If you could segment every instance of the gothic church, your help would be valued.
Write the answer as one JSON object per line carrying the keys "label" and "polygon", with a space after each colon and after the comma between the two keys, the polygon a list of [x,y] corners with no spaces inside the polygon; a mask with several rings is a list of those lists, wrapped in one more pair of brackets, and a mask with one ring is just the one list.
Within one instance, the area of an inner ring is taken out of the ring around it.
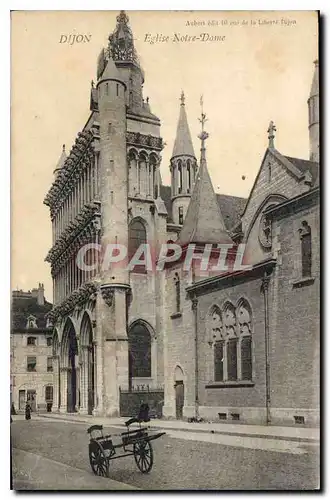
{"label": "gothic church", "polygon": [[[54,327],[53,349],[54,389],[53,411],[110,416],[123,414],[122,400],[140,390],[142,398],[161,392],[161,411],[164,418],[184,418],[199,417],[211,420],[237,420],[248,423],[317,424],[319,419],[319,93],[317,61],[308,102],[310,145],[310,159],[306,160],[282,155],[274,146],[275,125],[271,122],[268,130],[269,142],[248,199],[215,194],[207,167],[206,132],[202,130],[200,159],[195,156],[182,94],[176,136],[170,163],[171,186],[163,185],[160,173],[160,154],[164,146],[161,136],[160,121],[141,94],[145,76],[137,56],[127,15],[121,11],[107,48],[101,51],[97,63],[97,84],[92,83],[89,117],[68,155],[64,148],[54,172],[54,181],[43,202],[49,206],[53,233],[53,244],[46,258],[52,267],[54,307],[49,315]],[[94,246],[118,243],[126,246],[130,258],[142,243],[148,242],[157,256],[162,243],[177,242],[184,248],[191,243],[200,251],[208,244],[224,243],[234,247],[244,243],[250,266],[247,270],[199,275],[182,269],[182,261],[166,266],[162,272],[148,271],[137,266],[133,271],[124,266],[83,270],[76,265],[77,254],[83,246],[91,244],[87,259],[90,264],[100,257]]]}

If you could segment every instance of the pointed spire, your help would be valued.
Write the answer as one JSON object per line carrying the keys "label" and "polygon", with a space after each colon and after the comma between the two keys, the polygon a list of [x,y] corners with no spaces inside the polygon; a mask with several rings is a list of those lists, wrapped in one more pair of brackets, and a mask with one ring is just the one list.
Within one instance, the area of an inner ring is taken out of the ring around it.
{"label": "pointed spire", "polygon": [[[179,243],[185,245],[190,243],[205,244],[209,243],[214,244],[231,244],[232,241],[226,230],[224,222],[216,197],[208,170],[207,166],[205,142],[208,137],[208,133],[204,129],[204,125],[207,119],[202,107],[201,117],[199,120],[202,125],[202,130],[198,137],[201,139],[201,155],[200,166],[192,195],[182,229],[179,236]],[[202,97],[201,99],[201,106],[203,106]]]}
{"label": "pointed spire", "polygon": [[110,57],[106,64],[105,68],[100,79],[98,83],[102,81],[103,80],[109,80],[107,79],[116,80],[123,82],[123,78],[114,61],[111,57]]}
{"label": "pointed spire", "polygon": [[172,157],[173,158],[177,156],[190,156],[195,157],[191,136],[186,113],[185,106],[185,98],[183,90],[180,99],[181,102],[180,107],[180,111],[175,141],[173,150]]}
{"label": "pointed spire", "polygon": [[129,19],[125,11],[120,11],[120,13],[117,17],[117,22],[116,27],[112,34],[109,37],[109,51],[111,56],[115,61],[119,61],[132,62],[139,65],[138,57],[134,47],[134,40],[133,36],[132,31],[129,25]]}
{"label": "pointed spire", "polygon": [[314,72],[311,89],[310,95],[309,98],[320,95],[319,94],[319,65],[318,60],[315,60],[314,63],[315,67]]}
{"label": "pointed spire", "polygon": [[65,149],[65,144],[63,144],[62,148],[62,152],[60,157],[57,163],[56,167],[54,171],[54,175],[57,175],[59,171],[60,171],[64,164],[67,158],[66,152]]}

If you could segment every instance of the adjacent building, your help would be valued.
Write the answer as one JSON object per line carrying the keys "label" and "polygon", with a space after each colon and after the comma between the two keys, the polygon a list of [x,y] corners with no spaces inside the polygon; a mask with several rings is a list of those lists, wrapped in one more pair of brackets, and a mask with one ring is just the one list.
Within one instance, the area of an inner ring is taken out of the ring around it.
{"label": "adjacent building", "polygon": [[11,341],[11,401],[14,405],[16,411],[23,411],[28,400],[33,411],[50,411],[53,400],[53,366],[52,327],[46,316],[52,308],[52,304],[46,301],[44,294],[44,285],[39,283],[38,287],[27,292],[16,290],[12,292],[12,318]]}
{"label": "adjacent building", "polygon": [[[263,423],[316,424],[319,418],[319,110],[318,66],[316,62],[309,102],[310,159],[299,159],[280,153],[275,147],[275,125],[271,121],[268,130],[268,145],[248,199],[215,194],[208,170],[206,146],[207,132],[202,128],[200,158],[195,155],[188,123],[185,98],[182,93],[176,135],[170,164],[171,186],[163,185],[160,173],[161,152],[164,147],[160,131],[160,119],[153,113],[149,99],[144,99],[142,89],[145,77],[137,56],[127,15],[121,11],[107,47],[101,51],[97,63],[97,80],[90,88],[90,113],[69,154],[64,148],[54,172],[54,181],[43,203],[49,206],[53,230],[53,245],[45,259],[50,263],[54,287],[54,307],[49,316],[54,325],[54,394],[53,411],[87,413],[97,415],[119,415],[123,394],[133,394],[137,386],[148,389],[143,398],[160,386],[163,392],[163,415],[167,418],[186,418],[197,416],[215,420],[234,420]],[[196,266],[185,272],[181,262],[165,267],[163,271],[146,270],[143,266],[103,266],[97,249],[119,244],[127,248],[130,259],[144,242],[150,244],[152,255],[158,255],[162,243],[177,242],[184,250],[193,243],[200,254],[207,245],[225,244],[237,250],[243,243],[249,270],[199,274]],[[85,268],[77,265],[77,255],[86,245]]]}

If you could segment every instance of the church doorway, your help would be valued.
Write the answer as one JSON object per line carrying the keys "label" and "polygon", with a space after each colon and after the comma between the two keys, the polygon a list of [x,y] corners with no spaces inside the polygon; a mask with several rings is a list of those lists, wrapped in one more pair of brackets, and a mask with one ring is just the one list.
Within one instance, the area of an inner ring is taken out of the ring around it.
{"label": "church doorway", "polygon": [[74,328],[72,323],[70,321],[67,334],[68,348],[68,359],[67,382],[67,412],[71,413],[75,412],[79,401],[77,401],[77,364],[78,348],[76,336]]}
{"label": "church doorway", "polygon": [[85,312],[82,320],[81,333],[82,362],[83,368],[83,377],[87,376],[87,387],[83,386],[84,393],[82,395],[83,406],[85,406],[87,397],[87,413],[91,416],[95,405],[95,347],[93,343],[93,331],[91,321],[89,315]]}
{"label": "church doorway", "polygon": [[182,369],[178,366],[177,366],[175,370],[175,386],[174,384],[175,392],[176,416],[177,419],[181,419],[183,418],[184,396],[184,383],[183,378],[184,378]]}

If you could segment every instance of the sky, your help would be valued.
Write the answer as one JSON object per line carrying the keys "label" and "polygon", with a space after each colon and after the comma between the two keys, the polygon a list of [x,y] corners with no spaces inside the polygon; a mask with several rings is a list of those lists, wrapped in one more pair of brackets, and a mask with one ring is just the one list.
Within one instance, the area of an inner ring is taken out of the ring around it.
{"label": "sky", "polygon": [[[187,114],[196,155],[199,159],[200,99],[202,94],[208,120],[205,127],[210,136],[207,142],[207,160],[215,192],[248,197],[268,143],[267,130],[271,119],[276,125],[275,147],[283,154],[308,159],[309,151],[307,102],[314,69],[313,61],[318,57],[318,22],[316,13],[308,11],[262,12],[180,11],[133,11],[128,13],[140,62],[145,72],[144,97],[148,97],[152,112],[161,119],[161,135],[166,143],[162,156],[161,174],[164,184],[170,184],[169,162],[173,147],[179,111],[181,90],[185,92]],[[54,179],[53,173],[64,143],[68,152],[89,117],[90,81],[96,81],[96,60],[102,47],[106,47],[108,35],[115,29],[117,11],[16,11],[12,13],[11,69],[11,153],[12,247],[11,288],[28,290],[43,281],[47,300],[52,300],[52,283],[49,264],[43,261],[52,243],[49,210],[42,202]],[[59,43],[74,34],[86,35],[86,43]],[[208,40],[172,41],[177,37],[199,36],[203,32]],[[149,34],[168,41],[149,43]]]}

